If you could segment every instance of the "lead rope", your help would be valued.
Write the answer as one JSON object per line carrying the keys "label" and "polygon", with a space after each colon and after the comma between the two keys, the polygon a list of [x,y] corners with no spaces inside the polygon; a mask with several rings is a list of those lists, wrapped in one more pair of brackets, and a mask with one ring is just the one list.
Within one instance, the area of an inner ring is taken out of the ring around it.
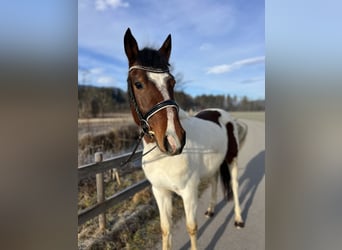
{"label": "lead rope", "polygon": [[[138,108],[133,91],[131,84],[128,81],[128,94],[130,99],[133,104],[133,105],[141,123],[140,125],[142,130],[139,136],[136,144],[131,154],[127,160],[123,161],[120,165],[120,167],[127,165],[128,163],[132,161],[134,154],[135,156],[136,151],[142,140],[142,139],[146,133],[147,134],[149,135],[149,126],[147,122],[143,123],[142,121],[146,121],[143,118],[143,116]],[[156,148],[156,146],[150,150],[143,154],[142,157],[146,155]],[[134,160],[138,159],[139,158],[135,158]]]}
{"label": "lead rope", "polygon": [[[140,157],[138,157],[134,159],[133,158],[134,154],[135,155],[137,149],[141,142],[143,137],[144,137],[145,133],[146,132],[142,131],[139,136],[136,144],[131,154],[128,159],[122,162],[121,161],[120,167],[127,165],[129,162],[137,160]],[[146,155],[152,151],[158,146],[156,144],[154,147],[143,154],[142,157]]]}

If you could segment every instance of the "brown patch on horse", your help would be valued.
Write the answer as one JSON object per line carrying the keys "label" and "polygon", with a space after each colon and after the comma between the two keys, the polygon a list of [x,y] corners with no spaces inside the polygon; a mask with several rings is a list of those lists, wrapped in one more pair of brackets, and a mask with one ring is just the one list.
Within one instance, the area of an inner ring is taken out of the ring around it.
{"label": "brown patch on horse", "polygon": [[206,111],[202,111],[196,115],[194,116],[200,119],[207,120],[207,121],[211,121],[221,126],[219,122],[219,119],[221,115],[220,112],[213,110],[204,110]]}
{"label": "brown patch on horse", "polygon": [[238,154],[238,145],[236,139],[234,135],[234,127],[232,123],[230,122],[229,121],[226,125],[228,140],[228,148],[226,156],[226,160],[229,165]]}

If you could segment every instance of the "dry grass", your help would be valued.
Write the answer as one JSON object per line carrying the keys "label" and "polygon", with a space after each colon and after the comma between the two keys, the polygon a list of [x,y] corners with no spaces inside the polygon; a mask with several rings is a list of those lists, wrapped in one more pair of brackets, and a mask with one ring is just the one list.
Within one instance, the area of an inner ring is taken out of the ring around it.
{"label": "dry grass", "polygon": [[83,135],[78,138],[78,166],[79,166],[93,162],[94,152],[100,151],[104,153],[104,157],[108,158],[118,154],[119,153],[123,153],[130,150],[134,146],[139,135],[139,131],[136,125],[132,124],[127,124],[127,125],[119,127],[115,129],[108,129],[104,132],[99,132],[91,134],[88,133]]}
{"label": "dry grass", "polygon": [[135,125],[131,114],[129,113],[121,113],[119,114],[113,115],[113,117],[107,118],[96,118],[82,119],[78,119],[78,137],[81,138],[88,135],[94,136],[100,133],[107,133],[111,131],[114,131],[123,127],[127,126],[131,126]]}
{"label": "dry grass", "polygon": [[[90,246],[94,245],[95,249],[105,249],[104,247],[96,248],[97,244],[108,244],[99,239],[101,239],[105,235],[109,235],[110,231],[116,224],[116,222],[122,221],[136,210],[141,205],[151,204],[152,200],[152,194],[148,188],[134,195],[132,199],[121,203],[107,210],[106,214],[107,222],[107,231],[103,234],[98,228],[98,221],[96,217],[88,221],[84,224],[78,227],[78,241],[79,249],[87,249],[89,248],[94,249]],[[121,179],[121,186],[118,182],[111,179],[110,174],[106,173],[105,178],[105,196],[108,197],[130,186],[135,183],[144,179],[145,177],[141,169],[138,169],[132,172]],[[95,180],[93,179],[86,179],[79,184],[79,196],[78,209],[82,210],[88,207],[96,204],[96,187]],[[105,241],[113,241],[117,245],[123,246],[127,240],[127,239],[121,242],[119,237],[111,240],[107,239]],[[109,248],[112,249],[122,249],[120,248]],[[108,242],[109,245],[113,243]]]}
{"label": "dry grass", "polygon": [[[79,227],[78,240],[79,249],[141,249],[141,245],[146,249],[154,249],[155,244],[161,239],[161,233],[158,209],[150,187],[134,195],[131,199],[121,203],[109,209],[106,214],[107,222],[107,229],[105,233],[99,231],[97,217],[87,222],[83,225]],[[107,197],[136,182],[144,178],[144,173],[140,170],[132,173],[126,177],[120,188],[116,182],[110,181],[106,184],[106,195]],[[183,200],[177,195],[173,193],[173,221],[175,222],[184,216]],[[199,188],[200,196],[208,186],[208,181],[202,181]],[[92,205],[96,203],[96,193],[94,189],[93,192],[87,194],[91,197],[93,204],[88,203],[87,205]],[[79,208],[83,208],[84,202],[79,204]]]}

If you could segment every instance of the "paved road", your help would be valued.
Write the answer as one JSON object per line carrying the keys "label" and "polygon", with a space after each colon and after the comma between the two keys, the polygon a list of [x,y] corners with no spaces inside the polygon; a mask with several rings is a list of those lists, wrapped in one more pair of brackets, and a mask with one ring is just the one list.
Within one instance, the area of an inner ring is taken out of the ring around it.
{"label": "paved road", "polygon": [[[242,119],[248,126],[248,133],[245,143],[240,152],[239,157],[239,170],[240,200],[242,212],[242,216],[245,221],[245,228],[241,229],[235,229],[234,224],[233,202],[228,203],[223,199],[223,195],[220,188],[218,190],[218,203],[216,207],[215,216],[208,220],[204,215],[209,201],[210,187],[203,193],[199,201],[197,220],[198,220],[198,248],[209,250],[215,249],[220,250],[261,250],[265,249],[265,173],[264,169],[265,163],[265,123],[263,122]],[[186,229],[184,217],[174,225],[172,230],[173,236],[173,249],[178,249],[185,250],[190,248],[189,238]],[[156,249],[161,249],[161,245],[159,242]]]}

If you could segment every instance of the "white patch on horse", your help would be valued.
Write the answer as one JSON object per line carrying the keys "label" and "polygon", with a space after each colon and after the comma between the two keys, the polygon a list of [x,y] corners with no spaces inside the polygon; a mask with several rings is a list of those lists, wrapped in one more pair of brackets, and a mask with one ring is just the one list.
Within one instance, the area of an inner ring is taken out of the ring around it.
{"label": "white patch on horse", "polygon": [[[147,72],[147,76],[155,85],[160,92],[163,97],[163,101],[171,99],[170,98],[170,96],[168,92],[166,79],[170,76],[169,73],[159,73]],[[174,116],[173,107],[168,107],[167,109],[166,107],[167,113],[167,125],[166,134],[171,136],[176,140],[176,144],[180,144],[180,143],[177,136],[176,137],[174,122]]]}

